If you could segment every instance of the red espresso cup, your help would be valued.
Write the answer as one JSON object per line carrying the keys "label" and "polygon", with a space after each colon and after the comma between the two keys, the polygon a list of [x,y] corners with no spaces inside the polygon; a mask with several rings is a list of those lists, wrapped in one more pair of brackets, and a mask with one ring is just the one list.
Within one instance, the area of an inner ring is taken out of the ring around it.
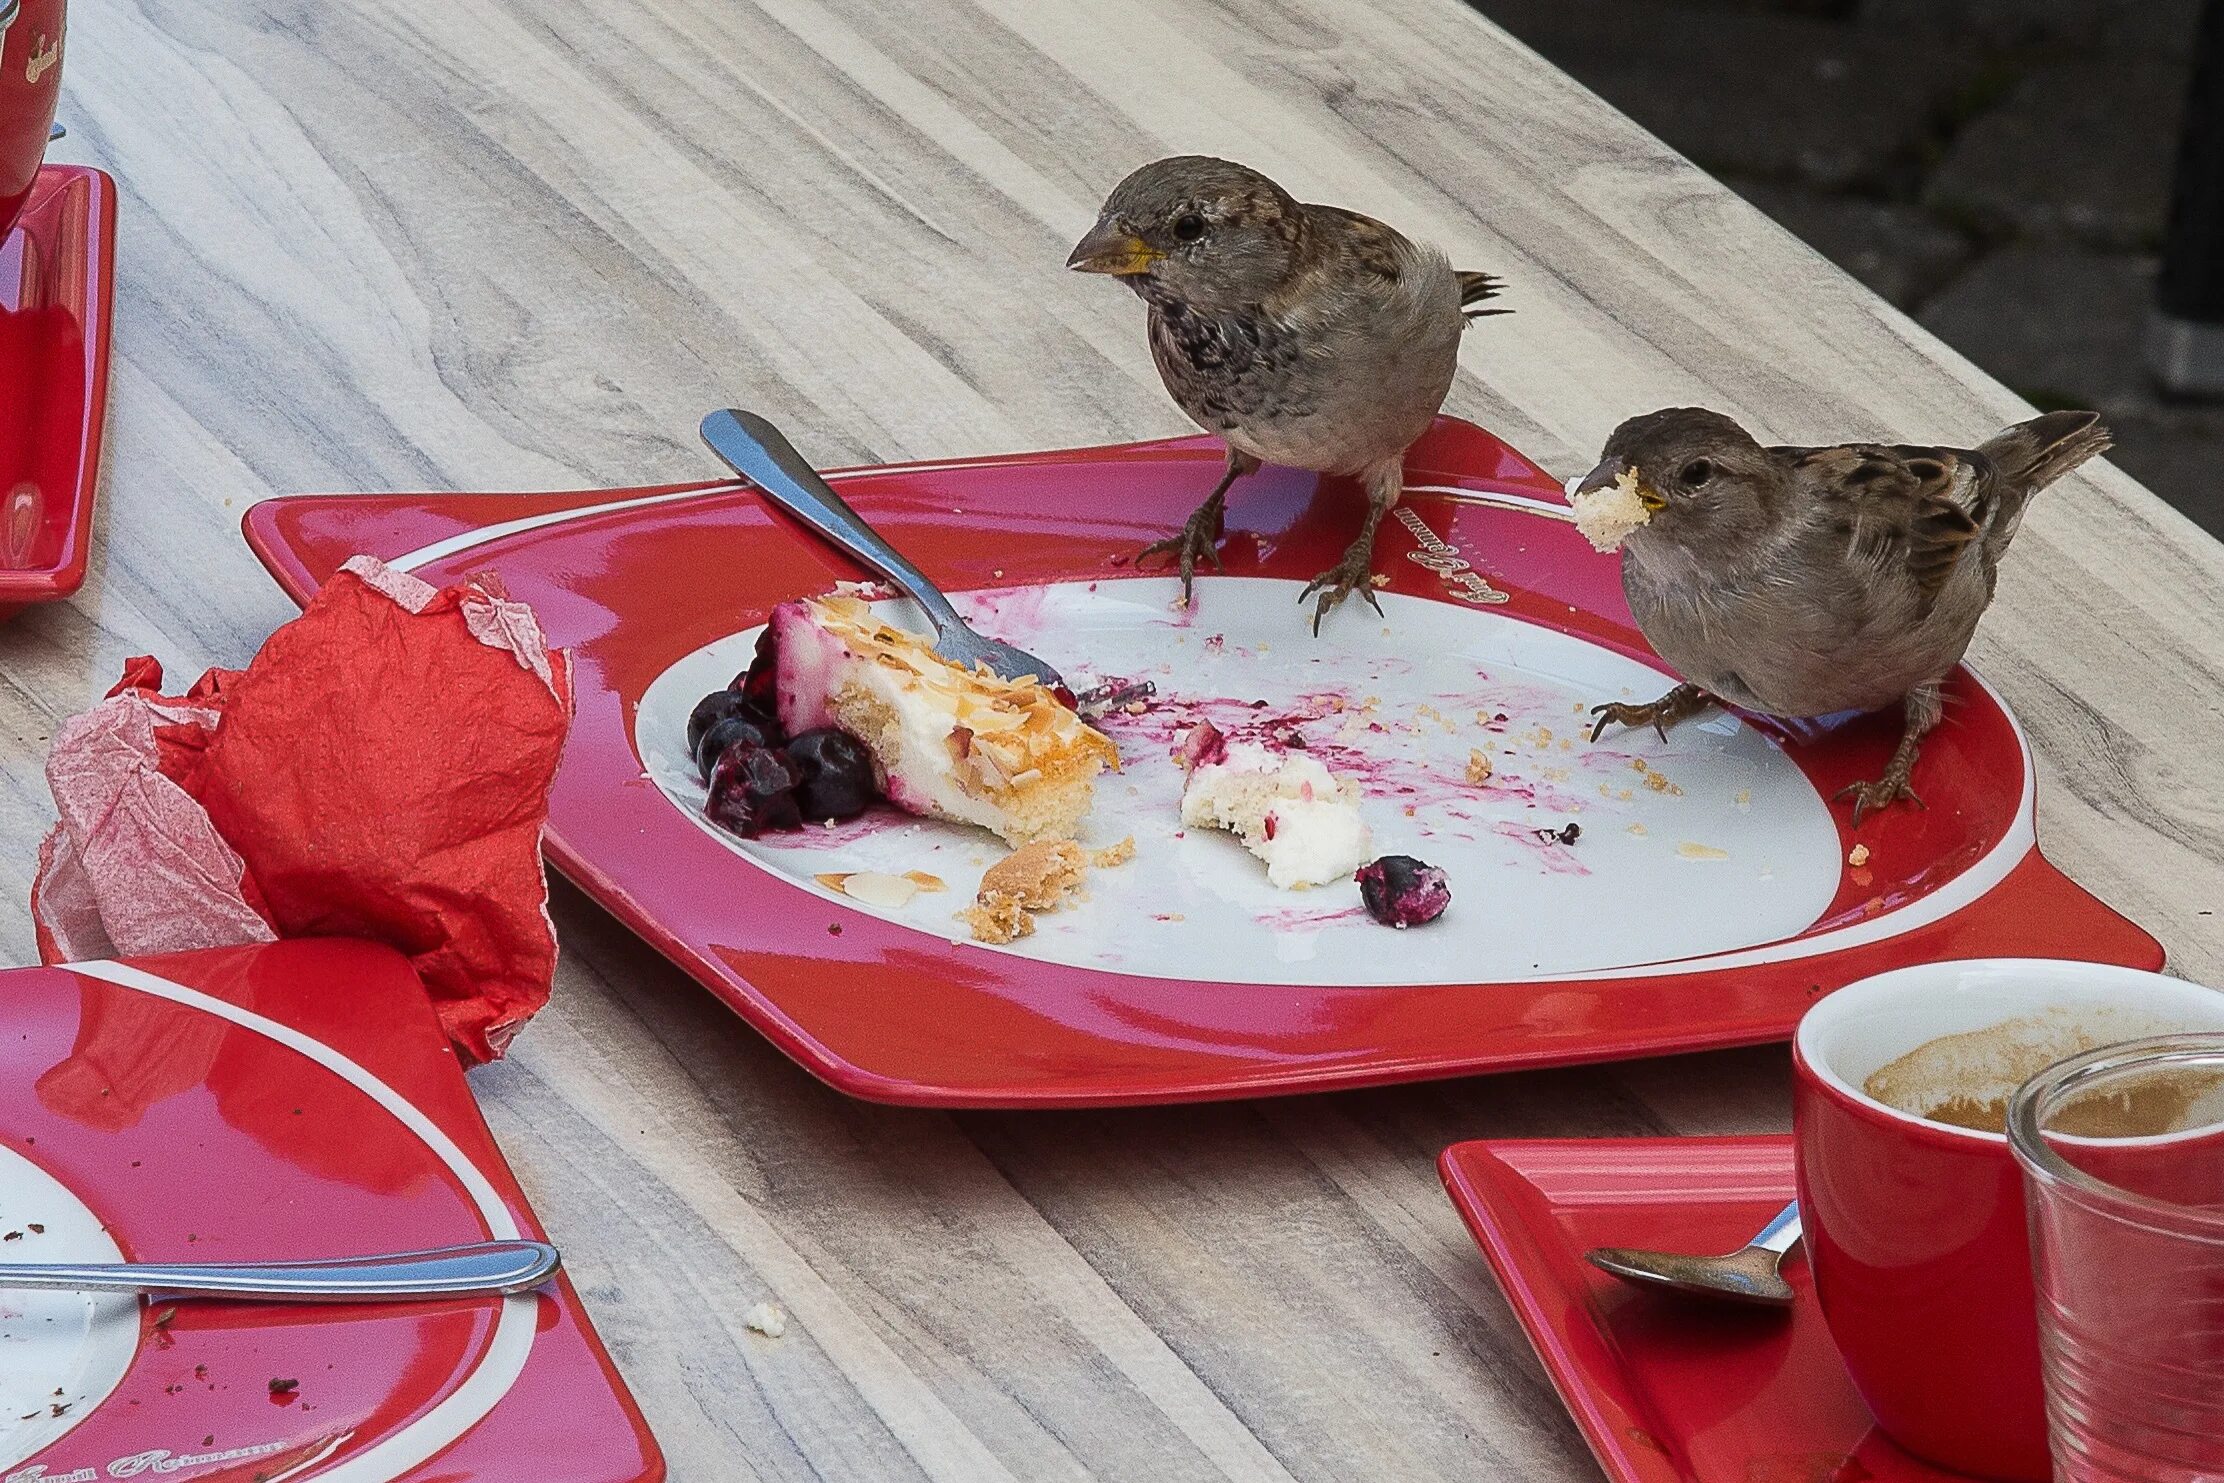
{"label": "red espresso cup", "polygon": [[1857,1387],[1884,1431],[1906,1450],[1930,1462],[1980,1477],[2041,1483],[2051,1475],[2022,1175],[2002,1135],[1934,1121],[1870,1095],[1864,1083],[1911,1052],[1951,1037],[1966,1037],[1930,1054],[1929,1083],[1918,1098],[1903,1083],[1898,1100],[1933,1108],[1956,1092],[1984,1102],[2006,1090],[1996,1073],[2020,1051],[2053,1059],[2084,1047],[2180,1030],[2224,1030],[2224,994],[2166,976],[2113,966],[2039,959],[1989,959],[1919,965],[1860,981],[1819,1000],[1802,1019],[1794,1043],[1796,1176],[1807,1252],[1824,1318]]}
{"label": "red espresso cup", "polygon": [[59,94],[65,0],[0,0],[0,238],[4,238],[22,211],[45,155]]}

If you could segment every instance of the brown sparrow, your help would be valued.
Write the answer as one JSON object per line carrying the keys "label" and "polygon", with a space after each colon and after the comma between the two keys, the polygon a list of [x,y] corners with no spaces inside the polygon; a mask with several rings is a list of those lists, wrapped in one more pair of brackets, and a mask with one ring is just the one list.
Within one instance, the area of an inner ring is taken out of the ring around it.
{"label": "brown sparrow", "polygon": [[1148,163],[1118,184],[1067,263],[1073,270],[1119,276],[1147,303],[1150,348],[1167,390],[1186,414],[1228,446],[1224,475],[1176,538],[1154,544],[1141,555],[1175,554],[1187,603],[1197,561],[1217,555],[1225,495],[1234,480],[1265,462],[1359,478],[1370,500],[1361,531],[1340,562],[1308,586],[1300,600],[1317,597],[1313,625],[1353,590],[1377,607],[1370,578],[1374,537],[1381,518],[1401,497],[1403,452],[1426,430],[1450,389],[1461,332],[1470,318],[1502,310],[1467,310],[1498,292],[1498,281],[1485,273],[1455,272],[1440,251],[1418,245],[1381,222],[1336,207],[1299,203],[1272,180],[1242,165],[1204,156],[1179,156]]}
{"label": "brown sparrow", "polygon": [[1600,705],[1594,741],[1607,724],[1667,726],[1718,701],[1777,717],[1813,717],[1900,704],[1905,716],[1902,740],[1881,779],[1851,785],[1855,822],[1901,798],[1922,805],[1908,781],[1924,737],[1942,715],[1941,680],[1961,658],[1994,592],[1997,567],[2032,495],[2112,445],[2096,413],[2061,410],[2009,427],[1974,450],[1899,446],[1763,447],[1732,419],[1704,409],[1678,407],[1631,418],[1612,433],[1600,464],[1579,484],[1578,497],[1633,478],[1647,517],[1622,543],[1622,580],[1630,608],[1655,651],[1689,680],[1650,705]]}

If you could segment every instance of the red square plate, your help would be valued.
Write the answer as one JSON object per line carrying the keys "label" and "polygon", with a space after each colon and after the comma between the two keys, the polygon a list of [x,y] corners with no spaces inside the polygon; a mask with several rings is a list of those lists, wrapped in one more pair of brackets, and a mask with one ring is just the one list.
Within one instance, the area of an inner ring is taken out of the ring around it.
{"label": "red square plate", "polygon": [[18,223],[0,245],[0,621],[30,604],[67,597],[81,585],[87,568],[106,394],[115,211],[113,182],[97,168],[49,165],[40,170]]}
{"label": "red square plate", "polygon": [[[398,953],[369,944],[322,940],[0,974],[8,1030],[0,1039],[0,1261],[261,1261],[334,1258],[542,1234],[479,1115],[418,982]],[[0,1291],[0,1476],[45,1482],[144,1475],[236,1480],[316,1477],[333,1483],[655,1483],[663,1461],[565,1279],[528,1295],[388,1305],[219,1303]]]}
{"label": "red square plate", "polygon": [[[1350,539],[1359,499],[1350,484],[1279,469],[1245,479],[1231,503],[1226,575],[1200,578],[1196,611],[1174,611],[1172,579],[1134,574],[1132,552],[1175,527],[1217,476],[1219,447],[1207,438],[835,474],[858,508],[997,634],[1043,655],[1076,680],[1116,673],[1155,679],[1162,701],[1146,714],[1107,718],[1127,768],[1099,784],[1092,843],[1135,837],[1135,863],[1091,876],[1091,897],[1006,949],[972,944],[951,914],[998,852],[985,835],[883,814],[840,829],[739,841],[705,822],[681,735],[689,706],[743,668],[770,607],[859,574],[735,484],[574,494],[346,496],[270,500],[248,513],[247,539],[297,600],[360,551],[442,582],[491,568],[575,657],[578,721],[554,791],[547,847],[557,866],[814,1072],[849,1093],[893,1102],[969,1106],[1139,1103],[1300,1091],[1782,1039],[1814,994],[1910,960],[1990,954],[2058,955],[2156,966],[2158,945],[2061,877],[2034,849],[2032,771],[2023,737],[1992,691],[1966,673],[1918,771],[1929,810],[1895,809],[1864,828],[1858,866],[1838,788],[1882,767],[1896,728],[1876,718],[1793,737],[1727,716],[1591,744],[1581,735],[1588,703],[1667,689],[1623,605],[1615,564],[1582,541],[1550,476],[1480,429],[1445,418],[1410,456],[1408,496],[1380,538],[1384,617],[1350,603],[1312,637],[1294,596]],[[1364,782],[1378,850],[1417,853],[1452,872],[1453,911],[1430,928],[1393,934],[1366,919],[1350,886],[1278,894],[1230,837],[1180,830],[1171,743],[1196,718],[1301,731],[1318,757]],[[820,873],[919,868],[952,889],[870,912],[818,883]]]}
{"label": "red square plate", "polygon": [[1772,1136],[1625,1140],[1485,1140],[1454,1145],[1439,1160],[1445,1184],[1568,1407],[1613,1483],[1951,1483],[1964,1477],[1911,1458],[1882,1434],[1855,1390],[1814,1302],[1805,1261],[1795,1252],[1783,1269],[1797,1296],[1789,1314],[1636,1291],[1585,1263],[1581,1253],[1600,1244],[1712,1253],[1740,1248],[1793,1196],[1791,1139]]}

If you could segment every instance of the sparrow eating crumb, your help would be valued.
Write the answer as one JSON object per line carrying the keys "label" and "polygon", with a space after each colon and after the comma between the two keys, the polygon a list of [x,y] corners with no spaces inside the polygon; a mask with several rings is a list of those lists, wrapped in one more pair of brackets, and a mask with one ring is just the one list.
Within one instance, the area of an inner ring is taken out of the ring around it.
{"label": "sparrow eating crumb", "polygon": [[1903,737],[1882,776],[1841,791],[1854,799],[1854,822],[1901,799],[1922,805],[1908,780],[1925,736],[1942,715],[1941,681],[1962,656],[1993,595],[1997,569],[2032,495],[2111,446],[2110,434],[2093,411],[2056,411],[2010,427],[1974,449],[1849,444],[1826,447],[1763,447],[1733,420],[1708,410],[1679,407],[1635,417],[1618,427],[1577,494],[1604,489],[1631,475],[1649,516],[1622,539],[1622,580],[1629,606],[1656,653],[1689,679],[1653,703],[1599,705],[1593,740],[1611,723],[1666,727],[1719,701],[1776,717],[1801,718],[1902,705]]}
{"label": "sparrow eating crumb", "polygon": [[1227,444],[1224,475],[1176,537],[1147,547],[1142,556],[1174,555],[1187,604],[1199,558],[1221,565],[1217,549],[1226,492],[1236,479],[1268,463],[1358,478],[1370,501],[1358,536],[1339,563],[1310,583],[1299,600],[1317,599],[1312,626],[1353,591],[1381,612],[1370,579],[1375,532],[1402,492],[1402,455],[1428,427],[1452,384],[1460,335],[1470,318],[1506,311],[1469,308],[1498,294],[1499,281],[1485,273],[1455,272],[1441,252],[1416,244],[1382,222],[1332,206],[1300,203],[1269,178],[1239,164],[1203,156],[1177,156],[1146,164],[1117,185],[1067,263],[1072,270],[1119,276],[1146,302],[1151,352],[1169,393],[1187,415]]}

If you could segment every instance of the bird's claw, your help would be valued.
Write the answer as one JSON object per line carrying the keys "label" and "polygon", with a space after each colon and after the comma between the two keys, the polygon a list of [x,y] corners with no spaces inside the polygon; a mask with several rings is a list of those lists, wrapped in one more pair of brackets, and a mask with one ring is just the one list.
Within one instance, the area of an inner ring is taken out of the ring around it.
{"label": "bird's claw", "polygon": [[1179,535],[1147,545],[1136,557],[1137,566],[1156,556],[1171,555],[1177,560],[1182,589],[1182,602],[1185,607],[1191,603],[1194,576],[1199,555],[1208,558],[1216,571],[1225,572],[1224,564],[1217,548],[1219,519],[1216,509],[1207,520],[1205,510],[1192,514]]}
{"label": "bird's claw", "polygon": [[1666,723],[1663,717],[1663,707],[1657,703],[1634,705],[1623,702],[1611,702],[1592,707],[1590,714],[1597,718],[1589,739],[1595,744],[1609,725],[1619,725],[1630,729],[1650,723],[1665,744],[1667,737]]}
{"label": "bird's claw", "polygon": [[1868,814],[1880,811],[1903,799],[1921,810],[1928,807],[1911,787],[1907,773],[1897,769],[1889,769],[1882,778],[1872,781],[1858,781],[1847,786],[1834,795],[1833,801],[1841,801],[1851,796],[1855,800],[1852,815],[1852,826],[1857,829]]}
{"label": "bird's claw", "polygon": [[1318,636],[1322,619],[1352,593],[1358,591],[1378,616],[1384,616],[1374,589],[1370,553],[1356,550],[1336,566],[1318,576],[1303,589],[1298,598],[1300,604],[1316,599],[1312,627],[1313,635]]}

